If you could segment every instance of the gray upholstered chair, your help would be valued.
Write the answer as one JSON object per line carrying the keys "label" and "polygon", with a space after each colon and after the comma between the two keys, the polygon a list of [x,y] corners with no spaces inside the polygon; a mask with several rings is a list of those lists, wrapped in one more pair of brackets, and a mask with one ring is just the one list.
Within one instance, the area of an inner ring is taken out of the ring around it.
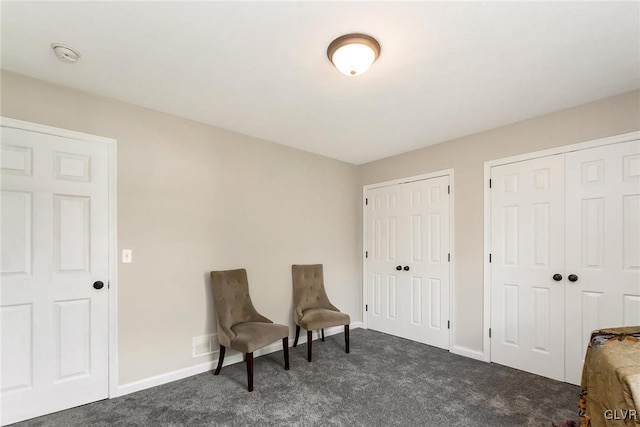
{"label": "gray upholstered chair", "polygon": [[320,329],[322,334],[322,341],[324,341],[324,328],[344,325],[344,329],[346,353],[349,353],[349,329],[350,319],[349,315],[340,312],[328,299],[324,285],[322,264],[313,265],[292,265],[294,308],[294,321],[296,325],[296,332],[293,347],[297,346],[300,328],[307,330],[307,361],[312,362],[312,331]]}
{"label": "gray upholstered chair", "polygon": [[285,325],[275,324],[270,320],[258,313],[253,305],[249,293],[246,269],[223,271],[211,271],[211,277],[213,289],[214,303],[217,319],[218,340],[220,344],[219,359],[214,375],[219,375],[224,359],[226,347],[245,353],[248,381],[248,390],[253,392],[253,352],[275,341],[282,339],[285,365],[285,370],[289,370],[289,356],[288,345],[289,327]]}

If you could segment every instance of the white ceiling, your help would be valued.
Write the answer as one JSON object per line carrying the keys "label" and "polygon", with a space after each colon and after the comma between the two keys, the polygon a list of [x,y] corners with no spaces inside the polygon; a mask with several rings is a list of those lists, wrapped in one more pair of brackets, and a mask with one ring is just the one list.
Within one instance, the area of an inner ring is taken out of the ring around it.
{"label": "white ceiling", "polygon": [[[640,87],[640,3],[634,2],[161,2],[2,2],[2,68],[90,92],[356,164],[360,164],[613,95]],[[352,78],[340,74],[325,57],[328,44],[336,37],[349,32],[363,32],[378,38],[382,48],[381,56],[368,73]],[[80,50],[82,59],[72,66],[58,61],[49,46],[56,41]]]}

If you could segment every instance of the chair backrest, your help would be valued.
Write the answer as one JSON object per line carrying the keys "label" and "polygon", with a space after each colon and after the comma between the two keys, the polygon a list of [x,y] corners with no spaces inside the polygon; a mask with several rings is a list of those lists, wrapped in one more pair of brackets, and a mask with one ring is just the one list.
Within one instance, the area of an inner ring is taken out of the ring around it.
{"label": "chair backrest", "polygon": [[298,321],[302,316],[302,312],[307,309],[314,308],[323,308],[336,311],[340,311],[336,307],[331,304],[326,293],[323,277],[323,264],[314,264],[312,265],[292,265],[293,290],[294,302],[294,314]]}
{"label": "chair backrest", "polygon": [[218,339],[221,345],[228,347],[230,346],[230,341],[235,335],[230,328],[236,324],[254,321],[262,321],[263,317],[257,312],[252,303],[249,293],[247,274],[245,269],[235,269],[237,270],[217,271],[212,271],[211,276],[214,300],[214,307],[216,312],[218,333]]}

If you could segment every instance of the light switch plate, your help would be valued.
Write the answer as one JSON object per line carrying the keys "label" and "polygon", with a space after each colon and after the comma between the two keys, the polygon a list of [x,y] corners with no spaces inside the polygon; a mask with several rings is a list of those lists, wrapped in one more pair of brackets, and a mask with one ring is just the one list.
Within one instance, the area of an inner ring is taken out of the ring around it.
{"label": "light switch plate", "polygon": [[131,263],[132,261],[132,250],[130,249],[123,249],[122,252],[122,263]]}

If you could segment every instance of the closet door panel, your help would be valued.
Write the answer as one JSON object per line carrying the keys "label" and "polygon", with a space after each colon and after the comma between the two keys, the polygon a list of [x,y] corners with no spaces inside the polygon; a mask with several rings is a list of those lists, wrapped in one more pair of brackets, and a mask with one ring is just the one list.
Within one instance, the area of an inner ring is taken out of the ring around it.
{"label": "closet door panel", "polygon": [[492,330],[491,349],[491,358],[494,362],[559,380],[564,379],[564,280],[557,281],[553,279],[554,274],[564,274],[564,156],[552,156],[494,167],[491,172],[492,185],[491,194],[491,326]]}
{"label": "closet door panel", "polygon": [[566,275],[576,275],[577,281],[566,281],[566,381],[575,384],[580,384],[584,356],[591,331],[598,328],[638,325],[640,317],[640,141],[633,141],[574,152],[566,154]]}

